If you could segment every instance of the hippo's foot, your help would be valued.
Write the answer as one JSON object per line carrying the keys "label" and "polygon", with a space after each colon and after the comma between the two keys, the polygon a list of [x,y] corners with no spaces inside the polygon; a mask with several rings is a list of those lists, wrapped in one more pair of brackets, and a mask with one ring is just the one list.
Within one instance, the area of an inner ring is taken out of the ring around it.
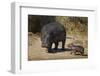
{"label": "hippo's foot", "polygon": [[64,51],[66,49],[64,48],[60,49]]}
{"label": "hippo's foot", "polygon": [[57,50],[57,48],[52,49],[55,50]]}
{"label": "hippo's foot", "polygon": [[57,51],[53,49],[49,49],[48,52],[49,53],[56,53]]}

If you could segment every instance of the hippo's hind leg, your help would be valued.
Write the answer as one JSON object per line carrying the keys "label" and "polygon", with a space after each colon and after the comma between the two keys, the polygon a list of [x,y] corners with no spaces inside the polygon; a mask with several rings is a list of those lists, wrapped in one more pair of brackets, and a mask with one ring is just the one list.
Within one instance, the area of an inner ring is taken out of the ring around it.
{"label": "hippo's hind leg", "polygon": [[65,38],[63,41],[62,39],[62,50],[66,49],[65,48],[65,40],[66,42]]}

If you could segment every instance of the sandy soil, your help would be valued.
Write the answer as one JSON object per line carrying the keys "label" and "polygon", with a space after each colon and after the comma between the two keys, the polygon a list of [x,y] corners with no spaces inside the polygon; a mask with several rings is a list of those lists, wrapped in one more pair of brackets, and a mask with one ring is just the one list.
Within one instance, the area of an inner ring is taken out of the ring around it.
{"label": "sandy soil", "polygon": [[[31,33],[30,31],[29,34],[29,41],[27,42],[29,42],[28,46],[29,44],[28,55],[28,59],[29,61],[36,60],[46,60],[59,59],[69,59],[82,58],[86,58],[89,56],[83,56],[71,54],[70,55],[71,51],[70,50],[66,50],[62,52],[52,53],[48,53],[46,48],[42,48],[41,45],[41,40],[39,36],[39,35]],[[67,45],[72,42],[76,40],[71,39],[73,40],[69,39],[67,39],[66,41],[65,48],[68,48]],[[61,43],[59,43],[59,48],[61,48]],[[84,42],[83,46],[86,47],[86,45]],[[87,52],[85,49],[85,54],[87,54]],[[84,39],[82,38],[81,38],[79,39]],[[78,38],[77,36],[76,39]],[[52,49],[54,46],[53,44],[53,46]]]}

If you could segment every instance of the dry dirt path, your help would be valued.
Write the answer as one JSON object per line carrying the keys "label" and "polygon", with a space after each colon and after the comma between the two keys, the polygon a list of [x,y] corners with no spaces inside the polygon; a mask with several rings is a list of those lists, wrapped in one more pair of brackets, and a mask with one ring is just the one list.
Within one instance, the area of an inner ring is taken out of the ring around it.
{"label": "dry dirt path", "polygon": [[[46,48],[42,48],[41,45],[41,41],[39,36],[35,34],[31,34],[30,32],[29,37],[29,43],[28,56],[28,60],[32,61],[33,60],[46,60],[50,59],[48,60],[57,59],[69,59],[82,58],[87,58],[87,56],[83,56],[70,54],[71,51],[67,51],[54,53],[48,53]],[[69,41],[66,41],[65,47],[66,46],[65,48],[67,48],[67,43],[68,45]],[[61,46],[61,42],[59,45],[59,49]]]}

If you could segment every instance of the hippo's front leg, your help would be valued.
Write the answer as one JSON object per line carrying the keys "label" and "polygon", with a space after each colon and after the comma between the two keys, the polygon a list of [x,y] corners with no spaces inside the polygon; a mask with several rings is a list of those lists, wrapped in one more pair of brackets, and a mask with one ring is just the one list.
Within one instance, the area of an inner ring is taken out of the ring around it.
{"label": "hippo's front leg", "polygon": [[51,53],[52,51],[52,43],[50,43],[48,47],[48,52]]}
{"label": "hippo's front leg", "polygon": [[54,50],[57,50],[58,48],[58,42],[55,42],[55,46]]}

